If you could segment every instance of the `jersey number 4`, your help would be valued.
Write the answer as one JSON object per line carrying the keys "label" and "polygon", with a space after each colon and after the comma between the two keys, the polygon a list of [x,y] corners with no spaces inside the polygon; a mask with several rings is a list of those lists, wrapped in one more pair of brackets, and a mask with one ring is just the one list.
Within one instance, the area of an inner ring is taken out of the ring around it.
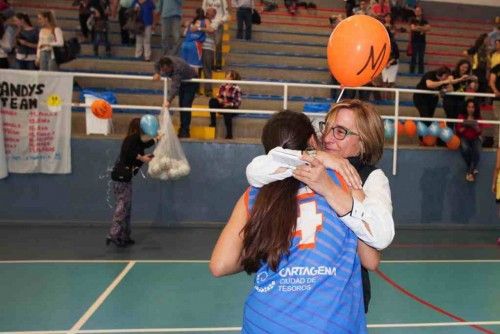
{"label": "jersey number 4", "polygon": [[299,215],[297,221],[296,230],[294,234],[295,237],[300,237],[299,249],[306,249],[315,248],[316,233],[322,229],[323,217],[322,213],[318,213],[317,209],[317,205],[316,201],[309,201],[304,203],[299,204]]}

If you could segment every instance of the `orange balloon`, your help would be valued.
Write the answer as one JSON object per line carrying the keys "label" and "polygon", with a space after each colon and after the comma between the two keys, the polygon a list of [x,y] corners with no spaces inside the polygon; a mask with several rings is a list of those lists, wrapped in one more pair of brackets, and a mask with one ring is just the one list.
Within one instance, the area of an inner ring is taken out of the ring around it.
{"label": "orange balloon", "polygon": [[417,132],[417,128],[416,123],[412,120],[407,120],[404,124],[404,128],[407,136],[412,137],[416,136]]}
{"label": "orange balloon", "polygon": [[426,136],[422,137],[422,142],[424,145],[425,146],[435,146],[437,139],[436,137],[432,136],[428,135],[430,136]]}
{"label": "orange balloon", "polygon": [[327,50],[328,65],[331,72],[341,85],[352,87],[361,86],[369,82],[382,72],[388,61],[391,51],[389,35],[386,29],[382,23],[373,17],[365,15],[353,15],[342,21],[336,26],[329,39]]}
{"label": "orange balloon", "polygon": [[398,136],[403,135],[405,131],[405,128],[403,124],[404,123],[398,122],[397,131]]}
{"label": "orange balloon", "polygon": [[112,108],[110,104],[106,101],[102,99],[96,99],[91,105],[91,110],[94,115],[98,118],[103,119],[108,119],[112,118]]}
{"label": "orange balloon", "polygon": [[449,149],[453,150],[457,150],[460,146],[460,139],[457,135],[453,135],[451,139],[446,144]]}

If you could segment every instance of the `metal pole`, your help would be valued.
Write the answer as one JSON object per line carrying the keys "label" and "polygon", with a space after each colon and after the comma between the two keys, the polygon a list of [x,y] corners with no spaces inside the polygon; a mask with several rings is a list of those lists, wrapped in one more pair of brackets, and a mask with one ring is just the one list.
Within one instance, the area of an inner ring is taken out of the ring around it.
{"label": "metal pole", "polygon": [[285,110],[287,109],[288,99],[288,85],[286,84],[284,84],[284,93],[283,100],[284,98],[283,105],[283,109]]}
{"label": "metal pole", "polygon": [[399,122],[399,90],[395,89],[395,112],[394,127],[394,131],[393,152],[393,175],[397,175],[397,160],[398,138],[398,133],[397,133]]}

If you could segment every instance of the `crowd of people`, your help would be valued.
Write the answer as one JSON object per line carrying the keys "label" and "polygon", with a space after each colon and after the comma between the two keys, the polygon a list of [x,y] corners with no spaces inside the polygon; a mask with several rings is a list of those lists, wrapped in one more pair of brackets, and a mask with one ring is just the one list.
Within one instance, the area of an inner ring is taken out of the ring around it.
{"label": "crowd of people", "polygon": [[[93,43],[95,56],[99,55],[99,46],[104,43],[106,55],[112,54],[109,38],[109,19],[118,15],[120,25],[121,43],[125,45],[135,44],[135,57],[148,61],[152,60],[151,35],[156,26],[161,26],[161,37],[162,53],[173,58],[178,56],[195,71],[185,78],[212,77],[212,71],[222,69],[222,44],[223,24],[229,20],[228,4],[226,0],[204,0],[201,7],[196,9],[194,19],[182,23],[182,1],[157,0],[78,0],[73,3],[78,6],[82,38]],[[482,34],[470,48],[464,51],[465,58],[457,62],[454,70],[444,67],[426,72],[424,66],[427,35],[431,28],[422,11],[415,1],[355,0],[346,0],[346,15],[370,15],[380,20],[386,28],[390,39],[391,49],[389,60],[382,73],[365,86],[395,87],[400,66],[400,50],[396,41],[396,35],[409,30],[410,37],[406,53],[411,56],[409,72],[423,75],[415,88],[445,92],[492,92],[498,95],[497,82],[500,59],[500,35],[498,23],[490,34]],[[0,68],[57,70],[55,51],[65,43],[63,33],[51,11],[43,11],[38,14],[37,25],[32,24],[29,15],[15,12],[6,0],[1,0],[0,32],[1,36]],[[225,85],[214,94],[211,83],[205,83],[204,92],[207,97],[212,98],[210,106],[214,108],[238,108],[241,104],[241,89],[237,85]],[[234,0],[230,3],[236,10],[237,38],[251,40],[251,15],[255,5],[253,0]],[[413,98],[415,106],[422,117],[433,117],[439,99],[437,95],[414,94]],[[443,107],[448,118],[456,118],[467,109],[464,96],[443,95]],[[348,90],[344,94],[344,98],[354,98],[357,94],[361,100],[369,100],[372,93],[374,100],[389,100],[393,98],[391,93]],[[237,103],[227,102],[221,91],[230,86],[238,93]],[[182,107],[191,107],[193,100],[191,90],[182,89]],[[189,136],[189,117],[185,113],[179,135],[184,138]],[[231,120],[233,115],[227,112],[224,116],[228,139],[233,137]],[[492,128],[484,127],[482,135],[484,145],[491,145]],[[329,21],[332,29],[343,19],[339,16],[332,16]],[[485,119],[498,119],[496,107]],[[475,99],[476,104],[492,103],[486,99]],[[401,22],[409,22],[407,29],[401,26]],[[214,113],[212,113],[210,126],[214,125]],[[291,2],[287,6],[295,6],[301,3]],[[332,89],[332,98],[336,97],[336,91]],[[9,61],[13,52],[15,62]],[[334,77],[331,83],[337,83]],[[234,71],[227,73],[234,76]]]}

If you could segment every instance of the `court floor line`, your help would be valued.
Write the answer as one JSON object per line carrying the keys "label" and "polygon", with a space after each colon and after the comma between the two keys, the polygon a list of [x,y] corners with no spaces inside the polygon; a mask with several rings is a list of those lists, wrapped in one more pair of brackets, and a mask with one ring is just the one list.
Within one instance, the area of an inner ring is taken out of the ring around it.
{"label": "court floor line", "polygon": [[81,328],[95,312],[102,304],[111,293],[133,267],[137,263],[134,261],[130,261],[127,265],[121,272],[106,289],[97,299],[91,306],[84,314],[73,326],[68,332],[68,334],[76,334]]}
{"label": "court floor line", "polygon": [[[380,277],[397,290],[406,295],[412,299],[430,308],[439,313],[443,314],[452,319],[462,323],[466,323],[466,320],[431,303],[421,298],[407,290],[403,287],[398,284],[388,276],[380,270],[376,270],[376,272]],[[481,332],[488,334],[496,334],[488,329],[482,327],[479,325],[472,324],[467,326],[469,326]]]}
{"label": "court floor line", "polygon": [[[83,330],[78,330],[75,334],[96,334],[100,333],[104,334],[125,333],[166,333],[211,332],[237,332],[241,330],[241,327],[195,327],[191,328],[146,328],[124,329],[105,329]],[[472,321],[470,322],[448,322],[426,323],[400,323],[378,324],[369,324],[367,328],[421,328],[444,327],[459,327],[476,325],[491,326],[495,326],[500,325],[500,321]],[[0,332],[0,334],[64,334],[69,333],[66,331],[20,331],[16,332]]]}
{"label": "court floor line", "polygon": [[[209,263],[209,260],[4,260],[0,260],[0,264],[33,264],[54,263],[56,264],[61,263],[128,263],[132,261],[136,263],[177,263],[181,264],[196,263]],[[463,260],[382,260],[381,263],[500,263],[500,259],[465,259]]]}

